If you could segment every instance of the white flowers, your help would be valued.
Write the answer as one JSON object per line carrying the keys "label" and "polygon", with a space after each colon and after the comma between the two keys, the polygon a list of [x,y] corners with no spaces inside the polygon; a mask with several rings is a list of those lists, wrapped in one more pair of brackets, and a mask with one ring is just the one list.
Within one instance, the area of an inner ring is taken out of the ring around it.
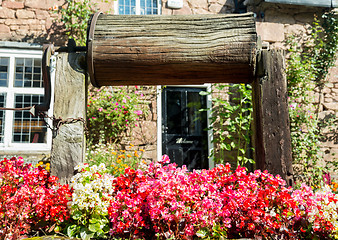
{"label": "white flowers", "polygon": [[314,193],[313,199],[313,201],[314,199],[316,204],[312,205],[310,210],[308,214],[309,218],[309,222],[312,223],[315,230],[319,230],[322,226],[320,226],[320,223],[325,221],[329,222],[333,225],[335,230],[333,233],[337,240],[338,236],[338,199],[337,195],[333,194],[329,186],[325,186],[320,190]]}
{"label": "white flowers", "polygon": [[75,169],[79,171],[71,180],[71,186],[73,189],[72,202],[70,203],[70,207],[73,212],[77,210],[84,211],[88,212],[94,210],[98,211],[100,214],[105,215],[108,213],[108,208],[110,199],[110,195],[113,191],[112,186],[112,182],[114,178],[110,175],[106,174],[106,169],[104,164],[96,165],[89,167],[89,165],[85,163],[80,163]]}

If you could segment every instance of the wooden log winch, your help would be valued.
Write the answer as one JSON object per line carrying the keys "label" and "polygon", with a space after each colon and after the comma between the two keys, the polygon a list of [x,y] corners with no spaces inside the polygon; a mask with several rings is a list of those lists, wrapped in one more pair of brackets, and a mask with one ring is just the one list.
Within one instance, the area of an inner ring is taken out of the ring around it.
{"label": "wooden log winch", "polygon": [[203,15],[168,16],[150,15],[143,16],[107,15],[96,13],[92,18],[88,28],[87,59],[88,72],[93,86],[146,85],[178,85],[212,83],[248,83],[253,81],[257,46],[257,38],[253,14]]}

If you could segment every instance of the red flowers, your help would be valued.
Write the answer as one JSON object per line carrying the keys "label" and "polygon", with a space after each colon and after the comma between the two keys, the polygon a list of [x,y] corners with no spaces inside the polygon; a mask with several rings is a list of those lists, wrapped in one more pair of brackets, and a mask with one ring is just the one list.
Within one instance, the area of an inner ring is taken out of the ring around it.
{"label": "red flowers", "polygon": [[[97,197],[94,202],[88,198],[83,198],[78,188],[82,187],[83,192],[89,191],[89,185],[96,189],[101,183],[102,173],[93,167],[92,179],[84,177],[81,181],[74,176],[73,202],[80,199],[93,210],[102,196],[109,213],[99,210],[105,220],[98,224],[98,218],[93,217],[80,207],[71,212],[73,219],[81,219],[82,224],[90,223],[90,231],[101,229],[101,224],[105,224],[104,233],[109,232],[113,238],[132,239],[194,239],[198,237],[213,239],[226,238],[241,238],[278,239],[325,239],[338,238],[338,197],[327,189],[316,192],[304,184],[297,191],[287,187],[284,180],[265,171],[258,170],[249,174],[242,166],[231,172],[230,164],[220,165],[213,169],[188,172],[186,167],[177,168],[175,164],[169,164],[169,158],[165,155],[159,163],[151,163],[146,171],[137,170],[126,168],[124,174],[105,183],[105,192],[96,190]],[[16,239],[19,235],[42,229],[49,231],[56,225],[67,221],[70,217],[67,204],[72,196],[68,186],[56,184],[57,178],[50,176],[48,172],[42,168],[33,168],[19,159],[12,158],[0,161],[0,239]],[[80,224],[73,220],[71,230],[77,228],[82,232]],[[82,171],[85,177],[88,171]]]}
{"label": "red flowers", "polygon": [[69,219],[69,212],[67,208],[67,203],[71,196],[68,185],[61,186],[56,182],[57,178],[51,175],[44,169],[40,167],[34,168],[29,164],[24,164],[22,158],[17,158],[5,159],[0,164],[0,239],[17,239],[19,235],[28,233],[34,230],[47,229],[68,219]]}

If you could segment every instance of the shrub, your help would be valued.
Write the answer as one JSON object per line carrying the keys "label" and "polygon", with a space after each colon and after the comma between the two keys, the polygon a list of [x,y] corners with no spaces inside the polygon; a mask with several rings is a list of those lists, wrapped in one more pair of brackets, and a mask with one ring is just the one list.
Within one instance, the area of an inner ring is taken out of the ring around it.
{"label": "shrub", "polygon": [[[232,173],[229,164],[220,165],[213,169],[189,172],[185,167],[177,168],[174,163],[164,166],[156,163],[150,165],[146,171],[134,170],[127,168],[124,175],[114,179],[112,200],[108,209],[111,226],[110,232],[113,237],[128,239],[132,238],[151,239],[156,237],[160,239],[184,239],[198,237],[208,239],[218,239],[222,236],[230,238],[238,238],[242,237],[270,239],[276,238],[289,239],[311,239],[315,238],[330,239],[336,237],[337,213],[337,197],[326,188],[324,192],[313,193],[311,189],[304,184],[301,189],[295,191],[286,187],[285,181],[278,176],[274,177],[266,171],[262,172],[258,170],[253,173],[247,173],[243,167],[239,167]],[[163,162],[169,160],[164,157]],[[319,229],[318,226],[326,226]]]}
{"label": "shrub", "polygon": [[107,88],[96,89],[89,91],[89,96],[87,108],[88,126],[88,131],[87,138],[90,145],[94,145],[100,143],[118,143],[124,135],[123,135],[128,129],[132,129],[136,122],[144,112],[140,109],[138,97],[143,95],[138,91],[138,87],[122,87],[111,89],[113,88]]}
{"label": "shrub", "polygon": [[100,165],[102,162],[106,166],[108,173],[114,176],[119,176],[124,173],[124,170],[128,167],[135,169],[145,169],[147,165],[146,166],[146,162],[143,158],[142,160],[144,149],[135,150],[131,150],[135,148],[135,146],[131,144],[126,150],[116,150],[114,145],[110,144],[104,144],[100,143],[102,144],[97,144],[87,149],[86,158],[86,162],[91,166],[96,165]]}

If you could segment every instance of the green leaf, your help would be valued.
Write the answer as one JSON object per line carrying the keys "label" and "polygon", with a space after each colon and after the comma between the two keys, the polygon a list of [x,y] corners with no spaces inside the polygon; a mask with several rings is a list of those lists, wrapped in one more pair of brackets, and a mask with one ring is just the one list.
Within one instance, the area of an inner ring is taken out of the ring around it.
{"label": "green leaf", "polygon": [[97,222],[95,223],[89,224],[89,228],[88,228],[90,231],[96,233],[94,232],[99,232],[101,230],[102,231],[100,226],[101,226],[99,222]]}
{"label": "green leaf", "polygon": [[208,232],[202,229],[198,231],[197,231],[196,235],[198,236],[196,237],[199,237],[203,239],[204,238],[207,236]]}
{"label": "green leaf", "polygon": [[204,91],[200,91],[199,94],[203,96],[208,95],[212,94],[211,93],[211,92]]}
{"label": "green leaf", "polygon": [[86,228],[81,228],[80,235],[81,239],[84,240],[89,240],[94,237],[94,233],[88,233]]}
{"label": "green leaf", "polygon": [[71,225],[67,227],[67,235],[70,237],[75,237],[78,230],[78,226],[76,225]]}
{"label": "green leaf", "polygon": [[81,211],[77,210],[73,212],[72,217],[74,220],[79,220],[83,215]]}

